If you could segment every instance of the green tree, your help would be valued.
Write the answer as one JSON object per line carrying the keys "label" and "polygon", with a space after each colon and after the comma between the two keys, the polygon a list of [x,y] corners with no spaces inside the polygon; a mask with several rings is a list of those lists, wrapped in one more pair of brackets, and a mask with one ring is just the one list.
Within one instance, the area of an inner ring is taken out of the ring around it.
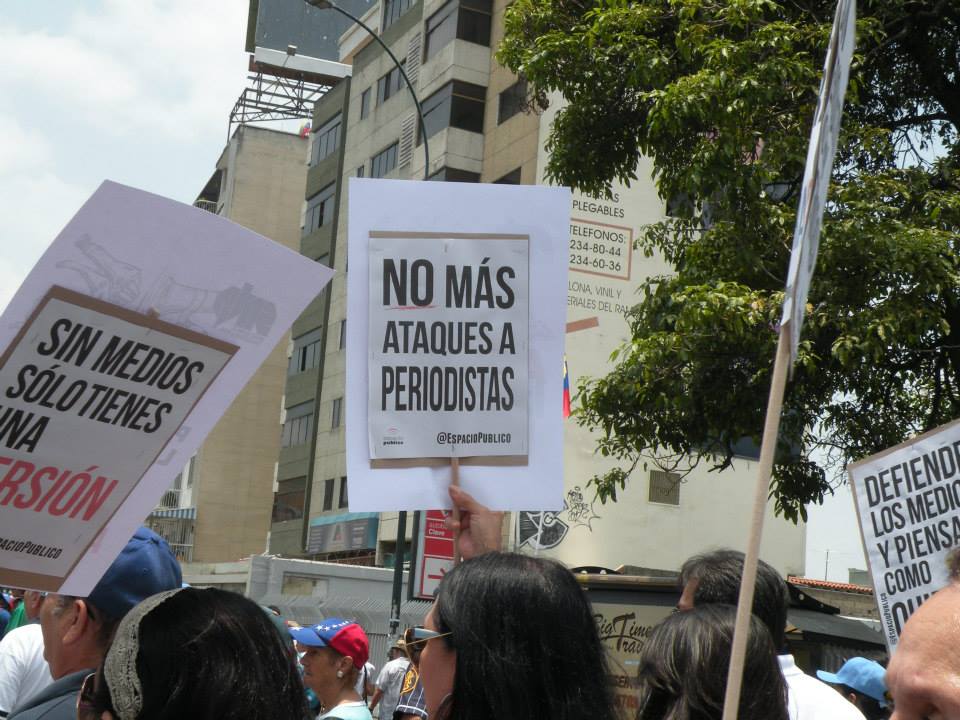
{"label": "green tree", "polygon": [[[643,251],[663,253],[676,274],[649,279],[629,317],[633,338],[619,350],[610,374],[581,385],[579,421],[601,430],[600,453],[619,459],[620,469],[594,479],[601,498],[614,498],[638,462],[686,457],[727,467],[740,438],[760,438],[806,150],[835,3],[820,0],[516,0],[506,14],[506,37],[499,51],[500,61],[527,78],[534,100],[543,104],[551,91],[564,97],[548,140],[550,179],[595,194],[606,194],[612,180],[632,181],[639,153],[652,158],[658,190],[670,210],[667,220],[645,228],[640,241]],[[952,0],[859,0],[857,46],[797,365],[787,390],[771,495],[787,518],[805,517],[804,504],[823,499],[842,465],[960,416],[960,195],[958,133],[960,126],[960,4]]]}

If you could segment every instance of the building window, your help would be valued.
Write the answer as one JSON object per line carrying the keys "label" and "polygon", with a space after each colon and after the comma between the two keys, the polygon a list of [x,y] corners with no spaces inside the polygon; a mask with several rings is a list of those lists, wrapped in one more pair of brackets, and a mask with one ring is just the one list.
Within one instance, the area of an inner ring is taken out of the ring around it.
{"label": "building window", "polygon": [[317,329],[294,339],[293,351],[290,357],[288,367],[288,375],[294,375],[315,368],[319,365],[320,353],[321,329]]}
{"label": "building window", "polygon": [[307,208],[302,235],[306,236],[315,230],[326,225],[332,221],[335,198],[336,182],[329,184],[307,200]]}
{"label": "building window", "polygon": [[340,489],[339,498],[339,508],[344,508],[348,507],[348,490],[347,477],[341,477]]}
{"label": "building window", "polygon": [[416,0],[384,0],[383,7],[383,15],[382,30],[386,30],[409,10],[416,2]]}
{"label": "building window", "polygon": [[487,0],[450,0],[427,20],[425,38],[426,45],[424,59],[428,60],[456,38],[484,46],[490,46],[492,1]]}
{"label": "building window", "polygon": [[[380,105],[399,91],[403,84],[403,79],[399,67],[395,66],[377,81],[377,105]],[[406,62],[404,59],[400,66],[405,66]]]}
{"label": "building window", "polygon": [[452,127],[479,133],[483,131],[483,121],[485,88],[465,82],[453,81],[442,87],[422,103],[426,137],[431,137],[441,130]]}
{"label": "building window", "polygon": [[339,345],[339,349],[341,350],[345,349],[346,345],[346,319],[340,320]]}
{"label": "building window", "polygon": [[366,166],[362,165],[358,167],[357,167],[356,171],[355,176],[359,178],[363,178],[365,174],[365,167]]}
{"label": "building window", "polygon": [[513,84],[499,93],[498,117],[497,124],[501,124],[510,118],[524,110],[526,102],[527,94],[527,86],[525,78],[520,78]]}
{"label": "building window", "polygon": [[398,141],[391,145],[373,157],[371,161],[371,178],[381,178],[394,169],[397,165]]}
{"label": "building window", "polygon": [[360,100],[360,119],[364,119],[368,117],[370,111],[371,101],[370,103],[371,93],[371,88],[367,88],[362,92]]}
{"label": "building window", "polygon": [[335,398],[332,403],[331,424],[331,429],[337,429],[341,424],[342,396],[341,398]]}
{"label": "building window", "polygon": [[272,514],[272,522],[281,522],[303,518],[305,502],[305,477],[278,482],[279,487],[274,496],[274,502]]}
{"label": "building window", "polygon": [[676,473],[654,470],[650,470],[650,476],[648,501],[653,503],[675,505],[679,505],[679,493],[681,476]]}
{"label": "building window", "polygon": [[517,185],[521,184],[521,168],[517,168],[493,182],[495,184],[500,184]]}
{"label": "building window", "polygon": [[324,481],[323,511],[328,511],[333,509],[333,500],[334,484],[335,480],[332,478]]}
{"label": "building window", "polygon": [[341,123],[341,114],[338,114],[326,122],[322,127],[318,129],[314,135],[313,146],[312,164],[315,165],[319,162],[328,157],[338,148],[340,143]]}
{"label": "building window", "polygon": [[303,444],[309,441],[313,424],[313,401],[308,401],[286,409],[286,419],[283,425],[281,439],[281,446],[285,448]]}
{"label": "building window", "polygon": [[444,167],[429,176],[427,180],[435,181],[458,182],[465,182],[476,183],[480,181],[480,174],[449,167]]}

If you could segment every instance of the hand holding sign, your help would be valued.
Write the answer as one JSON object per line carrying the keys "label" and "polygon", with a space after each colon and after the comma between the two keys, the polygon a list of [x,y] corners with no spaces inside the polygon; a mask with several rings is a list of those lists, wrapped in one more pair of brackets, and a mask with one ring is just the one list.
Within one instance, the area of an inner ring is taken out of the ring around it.
{"label": "hand holding sign", "polygon": [[446,526],[456,534],[461,557],[465,560],[485,553],[502,550],[502,526],[504,513],[491,510],[477,501],[472,495],[456,485],[450,485],[449,492],[453,506],[459,510],[459,521],[453,517],[446,518]]}

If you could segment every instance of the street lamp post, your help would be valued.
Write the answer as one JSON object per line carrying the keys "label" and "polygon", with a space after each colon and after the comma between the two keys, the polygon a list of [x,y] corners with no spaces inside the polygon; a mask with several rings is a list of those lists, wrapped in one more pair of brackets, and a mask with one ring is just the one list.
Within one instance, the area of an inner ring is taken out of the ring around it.
{"label": "street lamp post", "polygon": [[[423,180],[428,180],[430,168],[429,151],[422,108],[416,93],[403,67],[394,54],[375,31],[354,15],[329,0],[303,0],[308,4],[319,9],[332,9],[340,13],[360,26],[382,47],[399,71],[413,100],[418,116],[420,136],[423,140],[425,163]],[[403,565],[405,550],[406,511],[399,511],[398,522],[390,622],[391,634],[396,635],[400,622]]]}
{"label": "street lamp post", "polygon": [[305,0],[306,4],[322,9],[332,9],[340,13],[359,25],[381,46],[391,59],[403,78],[415,105],[417,112],[420,132],[424,147],[425,163],[423,180],[427,180],[429,175],[429,153],[423,114],[420,102],[414,89],[403,67],[389,47],[385,44],[377,33],[361,20],[349,12],[337,5],[331,0]]}

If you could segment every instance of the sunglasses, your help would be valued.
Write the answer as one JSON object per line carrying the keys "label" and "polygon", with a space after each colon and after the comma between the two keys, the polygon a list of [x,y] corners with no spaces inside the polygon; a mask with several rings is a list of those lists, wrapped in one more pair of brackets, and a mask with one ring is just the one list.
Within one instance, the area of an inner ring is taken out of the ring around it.
{"label": "sunglasses", "polygon": [[422,644],[434,639],[450,636],[453,632],[446,632],[442,633],[423,628],[415,627],[406,629],[404,633],[404,641],[407,646]]}

